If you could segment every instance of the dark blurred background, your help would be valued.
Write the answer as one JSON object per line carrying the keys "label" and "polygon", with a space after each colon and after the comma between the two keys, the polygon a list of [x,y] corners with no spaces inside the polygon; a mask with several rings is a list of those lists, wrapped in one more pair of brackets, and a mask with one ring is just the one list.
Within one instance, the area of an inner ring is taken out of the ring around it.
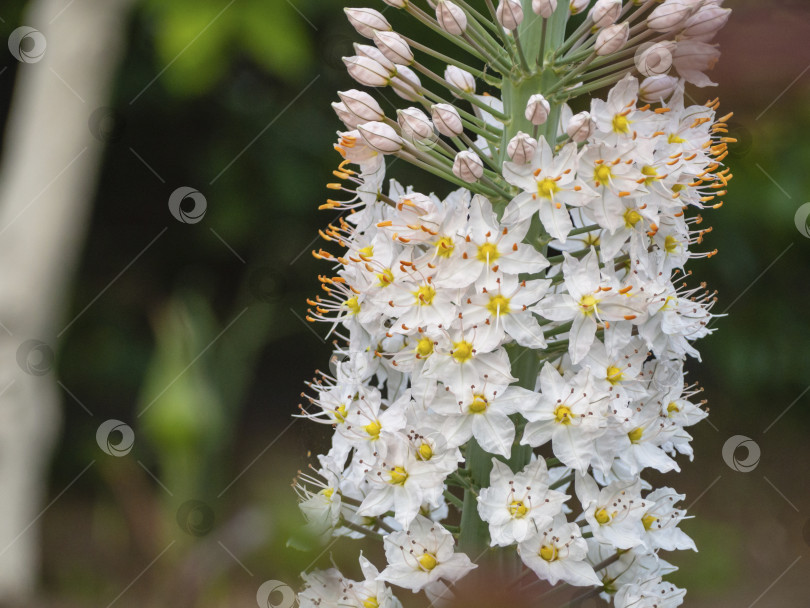
{"label": "dark blurred background", "polygon": [[[309,254],[329,216],[317,211],[340,156],[331,149],[339,124],[329,105],[337,91],[354,87],[340,61],[358,38],[342,16],[343,1],[316,0],[142,0],[127,7],[124,46],[108,102],[86,110],[89,131],[104,147],[85,240],[61,326],[74,319],[61,336],[45,340],[57,357],[49,374],[59,382],[63,419],[40,516],[42,584],[31,606],[254,606],[259,585],[272,578],[297,587],[299,572],[314,562],[326,567],[331,552],[349,564],[360,547],[344,540],[324,551],[295,536],[301,522],[290,480],[326,443],[327,429],[293,419],[304,383],[329,357],[323,329],[305,324],[306,297],[317,292],[322,265]],[[714,229],[706,241],[719,255],[692,263],[693,276],[719,291],[717,333],[698,344],[704,361],[690,366],[690,379],[704,386],[712,417],[694,429],[695,462],[682,461],[683,472],[654,479],[685,492],[693,519],[684,524],[701,551],[670,556],[682,570],[671,579],[688,588],[687,607],[807,606],[810,547],[810,418],[807,413],[810,379],[810,240],[795,227],[795,214],[810,196],[810,7],[805,1],[728,1],[735,13],[719,39],[724,55],[712,75],[719,88],[689,91],[697,103],[720,94],[723,111],[734,111],[730,135],[738,139],[727,161],[736,175],[722,210],[704,214]],[[180,223],[168,212],[169,195],[183,185],[200,191],[208,204],[202,221]],[[97,428],[108,418],[124,422],[134,431],[134,447],[123,457],[105,455],[97,441]],[[751,472],[733,471],[720,454],[725,443],[738,434],[752,440],[762,455]],[[2,52],[0,66],[0,124],[4,124],[22,70],[37,69]],[[30,3],[7,0],[0,11],[0,39],[21,25],[33,25],[48,35],[47,23],[32,23]],[[419,175],[421,189],[446,193],[446,186]],[[409,20],[390,8],[386,13],[396,29]],[[406,180],[411,175],[398,166],[391,173]]]}

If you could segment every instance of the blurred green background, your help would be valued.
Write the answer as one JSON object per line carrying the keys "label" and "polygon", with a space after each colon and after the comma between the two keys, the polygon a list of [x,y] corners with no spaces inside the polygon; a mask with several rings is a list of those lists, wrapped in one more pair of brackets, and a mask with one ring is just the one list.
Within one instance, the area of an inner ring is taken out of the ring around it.
{"label": "blurred green background", "polygon": [[[224,0],[142,0],[129,15],[125,53],[105,116],[105,151],[89,231],[66,319],[76,316],[166,227],[168,231],[100,296],[56,345],[65,419],[49,482],[49,502],[94,458],[98,463],[43,514],[43,587],[35,606],[253,606],[260,583],[271,578],[297,586],[299,572],[313,562],[329,564],[329,554],[285,547],[300,521],[290,480],[328,440],[325,428],[292,420],[304,381],[329,358],[322,328],[304,324],[305,298],[316,292],[322,266],[309,254],[329,216],[317,210],[339,157],[331,148],[339,124],[329,105],[338,90],[354,87],[340,61],[358,38],[342,16],[343,3],[331,0],[238,0],[208,26],[227,4]],[[682,462],[683,474],[656,479],[686,493],[692,519],[683,526],[695,538],[701,553],[671,556],[681,570],[672,580],[688,588],[687,607],[807,606],[808,579],[810,558],[810,445],[807,440],[810,373],[810,242],[793,224],[797,209],[810,199],[810,10],[806,2],[725,2],[736,11],[719,40],[724,56],[712,75],[720,87],[690,92],[698,103],[720,94],[723,111],[735,111],[730,134],[739,140],[727,160],[736,175],[722,210],[705,214],[714,229],[707,242],[720,255],[692,263],[693,275],[719,291],[717,333],[699,343],[704,362],[692,365],[689,378],[704,385],[712,416],[695,430],[695,463]],[[98,424],[112,418],[130,423],[136,434],[134,450],[124,458],[106,457],[95,444]],[[201,190],[209,205],[202,223],[183,225],[168,214],[168,195],[182,184]],[[751,473],[735,472],[722,461],[722,445],[733,435],[745,435],[761,446],[761,462]],[[19,64],[4,53],[0,81],[0,119],[5,122]],[[3,2],[0,38],[25,22],[26,3],[14,0]],[[359,547],[343,540],[329,549],[349,562]],[[419,176],[420,190],[447,188],[426,176]],[[396,28],[408,20],[391,9],[386,13]],[[392,173],[410,179],[400,164]]]}

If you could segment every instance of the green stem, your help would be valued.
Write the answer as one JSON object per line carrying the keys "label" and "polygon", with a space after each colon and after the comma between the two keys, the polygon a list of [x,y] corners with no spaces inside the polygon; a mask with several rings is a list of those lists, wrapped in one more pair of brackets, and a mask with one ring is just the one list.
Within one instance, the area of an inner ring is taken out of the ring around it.
{"label": "green stem", "polygon": [[[477,496],[473,489],[466,489],[464,495],[459,544],[461,550],[473,558],[481,554],[489,545],[488,525],[479,517],[477,505]],[[485,487],[489,485],[489,479],[492,466],[491,455],[484,451],[473,438],[468,443],[466,449],[466,468],[471,476],[472,483],[479,487]]]}

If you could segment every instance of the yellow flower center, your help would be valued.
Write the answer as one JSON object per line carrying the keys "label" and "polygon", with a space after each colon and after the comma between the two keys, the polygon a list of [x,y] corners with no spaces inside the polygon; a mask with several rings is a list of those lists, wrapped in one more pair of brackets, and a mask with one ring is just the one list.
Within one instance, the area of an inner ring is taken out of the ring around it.
{"label": "yellow flower center", "polygon": [[548,562],[554,562],[558,557],[558,551],[555,546],[543,545],[540,550],[539,555],[542,559]]}
{"label": "yellow flower center", "polygon": [[491,296],[486,308],[493,316],[497,316],[509,314],[510,311],[509,306],[510,299],[501,295]]}
{"label": "yellow flower center", "polygon": [[364,430],[366,431],[369,436],[375,439],[379,437],[382,428],[381,424],[378,420],[374,420],[374,421],[364,426]]}
{"label": "yellow flower center", "polygon": [[426,443],[422,443],[419,447],[417,451],[417,458],[423,461],[427,461],[431,459],[433,455],[433,451],[430,445]]}
{"label": "yellow flower center", "polygon": [[359,250],[359,253],[361,257],[369,258],[373,257],[373,246],[368,246]]}
{"label": "yellow flower center", "polygon": [[583,245],[587,248],[591,246],[598,247],[600,244],[600,238],[599,234],[588,233],[583,240]]}
{"label": "yellow flower center", "polygon": [[555,179],[550,178],[545,178],[537,182],[537,193],[540,198],[551,199],[556,192],[561,191]]}
{"label": "yellow flower center", "polygon": [[677,184],[673,185],[672,190],[674,193],[678,193],[682,191],[686,188],[686,184]]}
{"label": "yellow flower center", "polygon": [[386,287],[390,285],[394,282],[394,277],[393,273],[391,269],[384,269],[382,273],[377,274],[377,278],[379,279],[379,283],[381,287]]}
{"label": "yellow flower center", "polygon": [[454,243],[452,238],[448,237],[442,237],[437,241],[435,245],[437,250],[437,255],[440,257],[449,258],[452,254],[454,250]]}
{"label": "yellow flower center", "polygon": [[624,218],[626,226],[629,229],[634,227],[642,218],[641,214],[635,209],[630,209],[628,208],[624,214]]}
{"label": "yellow flower center", "polygon": [[615,385],[622,381],[623,377],[623,370],[615,366],[611,366],[607,368],[606,378],[611,385]]}
{"label": "yellow flower center", "polygon": [[376,597],[370,597],[363,601],[362,608],[379,608],[379,603]]}
{"label": "yellow flower center", "polygon": [[431,554],[426,552],[417,559],[421,567],[428,571],[432,570],[439,564],[435,556]]}
{"label": "yellow flower center", "polygon": [[655,522],[659,519],[649,514],[643,517],[642,520],[645,530],[649,531]]}
{"label": "yellow flower center", "polygon": [[603,508],[599,508],[595,513],[595,518],[597,522],[601,525],[605,525],[611,521],[611,517],[607,510]]}
{"label": "yellow flower center", "polygon": [[670,402],[667,407],[667,411],[669,416],[670,416],[674,413],[676,413],[680,412],[680,408],[678,406],[675,402]]}
{"label": "yellow flower center", "polygon": [[658,177],[658,173],[656,169],[652,166],[646,165],[641,169],[641,173],[646,177],[644,184],[647,186],[651,185]]}
{"label": "yellow flower center", "polygon": [[514,518],[523,518],[527,514],[529,510],[522,501],[514,501],[509,505],[509,509],[510,515]]}
{"label": "yellow flower center", "polygon": [[390,472],[390,478],[389,483],[393,485],[403,485],[408,478],[408,474],[404,468],[399,466],[393,468]]}
{"label": "yellow flower center", "polygon": [[424,285],[419,287],[417,291],[413,292],[416,299],[416,303],[421,306],[431,305],[436,293],[435,289],[430,285]]}
{"label": "yellow flower center", "polygon": [[585,295],[579,300],[579,305],[581,309],[584,314],[589,315],[593,313],[596,309],[599,300],[592,295]]}
{"label": "yellow flower center", "polygon": [[643,428],[640,427],[633,430],[628,433],[628,437],[633,444],[638,443],[643,435]]}
{"label": "yellow flower center", "polygon": [[451,353],[454,360],[459,363],[465,363],[473,358],[473,346],[470,342],[464,341],[454,342]]}
{"label": "yellow flower center", "polygon": [[487,409],[489,405],[488,400],[482,395],[474,395],[474,400],[469,406],[469,412],[475,414],[479,414],[484,413]]}
{"label": "yellow flower center", "polygon": [[668,140],[667,140],[669,144],[679,144],[686,143],[686,140],[680,137],[675,133],[671,133],[668,137]]}
{"label": "yellow flower center", "polygon": [[557,423],[565,425],[569,425],[572,421],[575,416],[568,406],[560,405],[556,407],[554,412]]}
{"label": "yellow flower center", "polygon": [[355,315],[359,314],[360,310],[360,305],[356,296],[353,296],[345,301],[344,304],[349,310],[351,314]]}
{"label": "yellow flower center", "polygon": [[630,122],[627,117],[621,114],[616,114],[613,119],[612,124],[613,129],[614,133],[618,133],[625,134],[629,133],[629,128]]}
{"label": "yellow flower center", "polygon": [[433,341],[429,338],[425,336],[419,339],[416,350],[417,354],[422,358],[426,358],[432,354],[434,349]]}
{"label": "yellow flower center", "polygon": [[665,249],[669,254],[675,253],[681,243],[673,236],[669,234],[665,239]]}
{"label": "yellow flower center", "polygon": [[326,488],[325,488],[319,492],[322,495],[329,499],[333,496],[334,492],[334,489],[330,487]]}
{"label": "yellow flower center", "polygon": [[482,262],[489,264],[495,262],[500,256],[496,244],[487,242],[478,247],[477,259]]}
{"label": "yellow flower center", "polygon": [[346,421],[347,409],[345,404],[340,404],[333,413],[333,415],[337,423],[343,423]]}
{"label": "yellow flower center", "polygon": [[599,164],[596,168],[594,172],[594,181],[598,184],[605,184],[609,182],[613,175],[610,167],[604,164]]}

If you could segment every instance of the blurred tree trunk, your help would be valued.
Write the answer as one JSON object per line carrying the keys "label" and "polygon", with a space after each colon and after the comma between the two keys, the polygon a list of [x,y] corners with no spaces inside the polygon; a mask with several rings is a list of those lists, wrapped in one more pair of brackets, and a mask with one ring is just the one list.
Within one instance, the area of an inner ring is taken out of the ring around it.
{"label": "blurred tree trunk", "polygon": [[[22,23],[41,31],[48,45],[40,62],[20,63],[0,169],[0,375],[0,603],[30,599],[39,578],[39,525],[46,506],[47,470],[60,423],[60,393],[50,361],[62,329],[68,322],[64,314],[67,295],[88,225],[103,143],[89,128],[90,117],[107,102],[125,34],[125,22],[132,0],[33,0]],[[51,492],[55,497],[66,488],[60,487]],[[30,50],[31,39],[22,48]]]}

